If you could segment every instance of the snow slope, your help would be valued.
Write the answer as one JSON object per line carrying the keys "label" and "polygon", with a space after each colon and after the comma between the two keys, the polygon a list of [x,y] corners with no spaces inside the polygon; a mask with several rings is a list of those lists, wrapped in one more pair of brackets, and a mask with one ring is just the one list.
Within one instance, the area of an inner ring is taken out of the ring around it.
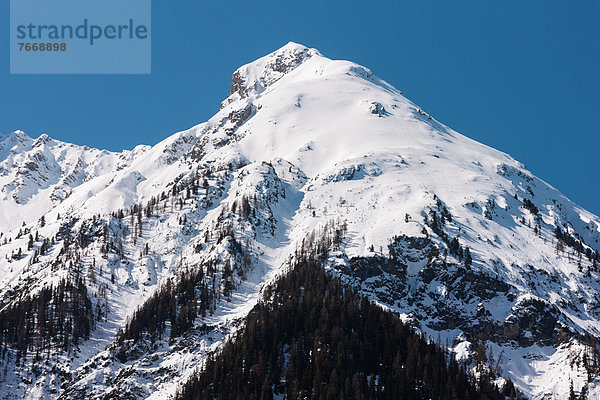
{"label": "snow slope", "polygon": [[[261,288],[284,269],[304,240],[333,221],[346,221],[348,233],[339,249],[330,251],[330,270],[361,289],[375,301],[396,311],[428,334],[450,342],[460,357],[468,357],[468,344],[474,337],[485,341],[499,357],[503,373],[531,398],[564,398],[571,380],[578,391],[588,379],[580,358],[588,351],[576,334],[600,335],[600,273],[584,252],[600,250],[600,218],[579,207],[506,154],[476,142],[444,126],[366,68],[348,61],[330,60],[315,50],[292,43],[234,72],[230,94],[212,119],[154,145],[118,154],[64,144],[45,137],[32,140],[20,132],[0,137],[0,183],[3,195],[0,225],[11,242],[0,246],[0,307],[71,274],[60,238],[47,254],[36,258],[26,250],[26,235],[16,238],[22,228],[50,238],[66,226],[75,233],[86,224],[106,224],[114,237],[121,237],[122,254],[103,254],[99,237],[77,252],[81,275],[96,271],[96,282],[87,282],[93,299],[103,299],[108,314],[74,354],[53,354],[54,362],[64,374],[49,369],[35,377],[24,368],[9,368],[0,386],[3,398],[73,398],[129,395],[135,398],[165,398],[227,337],[259,297]],[[221,297],[213,315],[198,318],[192,330],[176,339],[139,347],[127,362],[116,360],[111,343],[130,315],[162,284],[195,265],[214,259],[221,275],[226,262],[242,263],[232,243],[243,243],[248,265],[238,271],[233,295]],[[112,214],[149,201],[159,195],[159,209],[143,221],[141,235],[133,218],[116,219]],[[583,256],[568,246],[557,252],[556,226],[581,242]],[[448,252],[448,239],[456,238],[472,254],[472,266],[465,268],[463,258]],[[234,209],[246,198],[252,198],[257,214],[242,217]],[[207,183],[189,195],[179,189],[199,177]],[[589,381],[590,398],[600,397],[596,374]],[[214,234],[223,225],[233,228],[227,240],[219,240]],[[19,259],[10,256],[21,248],[24,255]],[[524,207],[525,198],[538,208]],[[391,268],[378,267],[389,259]],[[45,226],[37,220],[44,214]]]}

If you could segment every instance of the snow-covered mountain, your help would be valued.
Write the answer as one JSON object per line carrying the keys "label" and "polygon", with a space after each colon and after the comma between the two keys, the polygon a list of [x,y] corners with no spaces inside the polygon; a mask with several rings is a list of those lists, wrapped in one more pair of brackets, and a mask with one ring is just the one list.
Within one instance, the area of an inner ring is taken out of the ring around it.
{"label": "snow-covered mountain", "polygon": [[136,156],[145,152],[150,146],[139,146],[132,151],[125,151],[119,154],[61,142],[50,138],[44,134],[34,140],[20,130],[8,135],[0,133],[0,207],[3,211],[0,215],[0,232],[16,228],[25,223],[32,223],[72,194],[74,189],[82,184],[99,176],[127,167]]}
{"label": "snow-covered mountain", "polygon": [[[291,42],[280,49],[234,71],[230,92],[213,118],[186,131],[177,133],[152,147],[143,146],[118,154],[62,143],[44,136],[34,140],[19,132],[0,136],[0,244],[0,360],[0,392],[3,398],[167,398],[232,333],[259,298],[263,286],[285,272],[300,252],[316,244],[323,232],[344,231],[342,242],[328,248],[327,270],[355,286],[379,304],[394,311],[432,337],[447,341],[460,359],[469,360],[471,344],[483,340],[495,356],[495,364],[530,398],[565,398],[572,382],[576,392],[586,385],[591,398],[600,398],[595,337],[600,336],[600,218],[575,204],[508,155],[474,141],[441,124],[368,69],[352,62],[328,59],[315,50]],[[158,338],[147,333],[157,327],[134,327],[136,309],[164,298],[180,299],[188,283],[204,298],[191,318],[180,326],[168,319]],[[61,321],[61,329],[44,325],[44,316]]]}

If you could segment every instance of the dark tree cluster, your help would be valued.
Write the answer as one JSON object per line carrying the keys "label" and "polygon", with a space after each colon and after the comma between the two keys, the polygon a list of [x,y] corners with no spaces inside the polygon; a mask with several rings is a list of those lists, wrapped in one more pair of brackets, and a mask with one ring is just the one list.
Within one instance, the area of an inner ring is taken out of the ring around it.
{"label": "dark tree cluster", "polygon": [[510,380],[500,391],[490,379],[470,377],[465,366],[457,363],[447,350],[402,323],[396,315],[377,306],[351,288],[343,285],[338,279],[326,273],[319,263],[309,260],[295,268],[265,291],[264,298],[247,316],[244,327],[223,348],[221,352],[209,358],[204,368],[195,374],[179,391],[178,400],[205,399],[273,399],[275,395],[288,399],[493,399],[517,398],[517,394]]}
{"label": "dark tree cluster", "polygon": [[598,337],[586,333],[583,335],[578,335],[578,340],[585,346],[585,350],[581,356],[572,357],[572,367],[574,363],[579,368],[583,367],[587,374],[587,382],[580,391],[578,396],[575,396],[572,386],[572,381],[571,384],[571,394],[570,399],[579,400],[579,399],[583,400],[587,399],[588,388],[588,384],[593,382],[600,372],[600,342]]}
{"label": "dark tree cluster", "polygon": [[599,262],[600,264],[600,254],[589,246],[587,246],[583,240],[577,234],[573,235],[566,230],[563,231],[557,224],[555,231],[555,236],[557,240],[556,245],[557,253],[564,251],[564,246],[570,247],[577,253],[579,260],[579,264],[584,255],[593,265],[593,269],[596,270]]}
{"label": "dark tree cluster", "polygon": [[169,338],[173,339],[182,335],[189,331],[197,317],[204,317],[208,314],[213,315],[217,303],[221,298],[221,291],[225,297],[230,295],[234,287],[231,275],[233,270],[230,260],[226,260],[222,273],[221,285],[219,283],[216,265],[211,261],[182,272],[177,280],[169,280],[142,305],[133,315],[124,328],[117,334],[116,347],[116,357],[124,362],[128,359],[127,350],[131,343],[135,343],[146,338],[152,342],[163,339],[166,330],[170,326]]}
{"label": "dark tree cluster", "polygon": [[306,261],[312,258],[319,260],[323,260],[327,258],[329,251],[333,251],[338,250],[340,245],[347,234],[347,225],[346,221],[334,220],[329,220],[323,227],[311,232],[302,240],[300,248],[296,248],[293,259],[296,263]]}
{"label": "dark tree cluster", "polygon": [[68,351],[79,344],[80,340],[89,338],[90,332],[94,327],[95,323],[92,304],[88,296],[85,281],[81,277],[74,280],[68,279],[62,279],[56,286],[44,288],[36,295],[25,298],[5,307],[0,313],[0,344],[3,359],[9,348],[16,350],[17,360],[24,359],[28,352],[34,352],[38,355],[45,350],[49,351],[54,348]]}
{"label": "dark tree cluster", "polygon": [[524,198],[523,201],[523,207],[531,212],[532,214],[537,215],[539,212],[539,210],[532,201],[526,198]]}
{"label": "dark tree cluster", "polygon": [[433,232],[437,234],[442,240],[448,244],[451,240],[443,229],[447,222],[452,222],[453,218],[451,214],[447,208],[438,196],[434,194],[434,200],[436,201],[436,205],[435,209],[430,209],[429,216],[425,216],[424,220],[425,224],[431,228]]}
{"label": "dark tree cluster", "polygon": [[[464,262],[465,267],[469,269],[472,264],[472,257],[468,247],[464,249],[459,242],[458,237],[451,238],[445,231],[444,228],[448,222],[452,222],[452,215],[437,195],[433,195],[436,202],[436,209],[429,210],[429,215],[424,217],[425,224],[431,228],[433,232],[445,242],[448,247],[447,250],[449,254],[458,258],[459,262]],[[428,233],[427,232],[424,228],[424,233]]]}
{"label": "dark tree cluster", "polygon": [[[214,288],[209,279],[205,279],[205,270],[200,267],[193,270],[182,273],[175,284],[170,279],[142,305],[133,315],[124,328],[117,336],[117,343],[122,344],[129,340],[139,341],[146,333],[152,341],[160,340],[167,327],[167,322],[170,322],[170,335],[172,339],[189,329],[198,315],[205,316],[207,312],[211,314],[214,310],[216,298]],[[209,267],[208,274],[213,276]]]}

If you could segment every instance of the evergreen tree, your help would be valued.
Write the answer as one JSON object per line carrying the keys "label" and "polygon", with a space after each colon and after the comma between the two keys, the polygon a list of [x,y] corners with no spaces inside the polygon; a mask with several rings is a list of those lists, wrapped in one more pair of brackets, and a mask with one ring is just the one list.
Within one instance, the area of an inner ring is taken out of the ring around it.
{"label": "evergreen tree", "polygon": [[472,258],[471,253],[469,247],[467,247],[465,248],[464,257],[464,264],[466,268],[470,268],[472,264]]}
{"label": "evergreen tree", "polygon": [[578,400],[578,398],[574,391],[573,382],[570,378],[569,400]]}

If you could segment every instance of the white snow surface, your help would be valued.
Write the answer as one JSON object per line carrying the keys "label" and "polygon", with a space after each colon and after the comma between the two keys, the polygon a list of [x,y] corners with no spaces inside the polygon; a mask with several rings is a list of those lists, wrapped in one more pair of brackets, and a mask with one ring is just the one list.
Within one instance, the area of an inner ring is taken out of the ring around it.
{"label": "white snow surface", "polygon": [[[43,135],[34,141],[22,132],[0,135],[0,243],[11,240],[0,246],[0,306],[15,293],[31,294],[69,274],[65,269],[51,270],[52,261],[60,258],[60,241],[34,264],[27,248],[27,234],[17,238],[19,230],[27,228],[43,237],[54,237],[67,218],[76,218],[75,228],[95,216],[108,221],[112,213],[170,191],[174,181],[185,181],[198,171],[211,170],[208,195],[203,189],[180,209],[168,200],[162,214],[144,221],[143,236],[134,242],[129,234],[123,242],[125,257],[102,257],[99,243],[91,243],[80,256],[84,272],[94,263],[104,271],[95,284],[88,282],[89,292],[95,297],[103,284],[108,287],[109,316],[73,354],[55,354],[54,363],[74,377],[69,386],[87,391],[92,399],[112,390],[128,391],[136,397],[158,399],[171,395],[204,360],[208,352],[218,348],[260,297],[260,288],[285,271],[286,261],[307,235],[333,220],[347,221],[348,233],[339,252],[331,256],[333,272],[356,284],[342,269],[353,257],[386,256],[393,236],[429,237],[441,250],[446,245],[423,221],[439,198],[453,217],[445,230],[472,251],[473,269],[507,283],[515,295],[465,301],[454,293],[455,287],[435,280],[424,286],[419,275],[428,260],[407,262],[408,294],[423,291],[422,306],[427,307],[441,301],[462,312],[488,311],[492,321],[504,322],[527,300],[535,299],[559,309],[561,324],[575,332],[600,335],[600,276],[585,256],[580,263],[571,248],[557,255],[553,230],[557,225],[582,239],[593,250],[600,251],[600,218],[574,203],[508,155],[470,139],[441,124],[368,69],[348,61],[328,59],[316,50],[291,42],[275,52],[235,71],[232,91],[213,118],[186,131],[176,133],[154,146],[138,146],[134,150],[116,153],[63,143]],[[201,239],[222,222],[221,211],[246,195],[256,195],[264,206],[260,226],[232,219],[238,241],[252,240],[252,271],[238,283],[231,300],[222,299],[215,314],[196,322],[214,327],[209,333],[194,333],[176,343],[163,342],[135,361],[122,364],[110,357],[108,347],[129,316],[163,283],[183,268],[208,259],[224,260],[230,257],[227,243]],[[495,354],[503,353],[502,370],[526,394],[534,399],[566,397],[570,378],[578,391],[587,379],[576,360],[585,349],[575,338],[558,346],[519,346],[517,342],[489,343]],[[49,371],[35,378],[22,370],[11,370],[0,382],[0,398],[56,398],[61,392],[59,376]],[[368,288],[368,282],[359,282],[371,299],[399,313],[404,320],[418,322],[423,332],[449,340],[460,358],[469,358],[469,346],[460,329],[435,329],[431,319],[401,299],[389,300]],[[541,211],[538,218],[521,205],[526,197]],[[600,398],[596,376],[590,384],[590,398]],[[25,255],[21,260],[8,260],[20,247]],[[128,216],[117,230],[132,230]],[[151,250],[146,257],[139,254],[146,242]],[[532,230],[537,224],[542,228],[538,236]],[[111,285],[110,273],[115,273],[116,283]],[[187,224],[178,223],[185,215]]]}

